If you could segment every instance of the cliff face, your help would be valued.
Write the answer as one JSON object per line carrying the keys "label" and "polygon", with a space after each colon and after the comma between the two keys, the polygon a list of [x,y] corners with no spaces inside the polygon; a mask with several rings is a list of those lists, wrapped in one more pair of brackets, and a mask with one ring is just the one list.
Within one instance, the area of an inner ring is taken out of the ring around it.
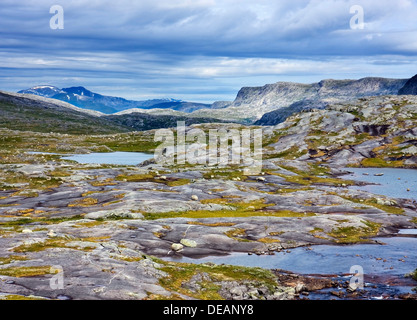
{"label": "cliff face", "polygon": [[406,84],[399,90],[398,94],[401,95],[417,95],[417,75],[415,75],[415,76],[408,80]]}
{"label": "cliff face", "polygon": [[252,116],[258,119],[268,112],[289,106],[296,102],[303,101],[309,101],[316,102],[318,101],[331,102],[347,100],[368,96],[390,95],[397,94],[407,81],[406,79],[365,78],[358,80],[323,80],[318,83],[308,84],[281,82],[260,87],[247,88],[242,88],[231,106],[242,108]]}
{"label": "cliff face", "polygon": [[307,111],[314,109],[324,109],[328,104],[327,102],[320,100],[316,101],[310,100],[301,100],[303,101],[296,102],[287,107],[281,108],[264,114],[261,119],[260,119],[253,124],[257,125],[270,126],[278,124],[283,122],[289,117],[293,114],[298,112]]}
{"label": "cliff face", "polygon": [[[367,78],[356,80],[334,80],[330,79],[311,84],[306,84],[283,82],[266,85],[262,87],[242,88],[239,92],[235,100],[230,107],[238,109],[238,112],[244,112],[246,116],[258,121],[257,124],[267,124],[271,125],[282,122],[288,115],[292,114],[292,109],[296,112],[301,111],[305,108],[309,109],[314,108],[319,108],[328,103],[342,101],[348,101],[362,97],[386,95],[396,95],[401,88],[406,84],[407,79]],[[276,116],[276,121],[272,120]]]}

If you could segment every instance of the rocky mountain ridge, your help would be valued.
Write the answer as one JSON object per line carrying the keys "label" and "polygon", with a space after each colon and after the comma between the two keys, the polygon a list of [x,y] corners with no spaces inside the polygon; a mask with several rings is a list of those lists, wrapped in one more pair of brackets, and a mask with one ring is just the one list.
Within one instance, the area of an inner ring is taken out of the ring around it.
{"label": "rocky mountain ridge", "polygon": [[61,89],[51,86],[39,86],[19,92],[41,95],[68,102],[78,107],[96,110],[113,114],[126,114],[138,112],[157,114],[174,114],[180,116],[219,119],[223,121],[238,122],[245,124],[272,125],[280,123],[293,113],[314,108],[323,108],[330,103],[345,101],[351,101],[362,97],[403,94],[413,94],[417,93],[415,77],[411,79],[393,79],[377,77],[367,77],[357,80],[339,80],[327,79],[316,83],[308,84],[288,82],[279,82],[258,87],[244,87],[240,89],[234,101],[218,101],[211,104],[196,103],[170,99],[159,99],[143,101],[132,101],[121,98],[104,96],[90,91],[82,87],[74,87]]}
{"label": "rocky mountain ridge", "polygon": [[[294,112],[301,111],[300,106],[300,102],[307,108],[314,104],[321,105],[333,102],[348,101],[367,96],[396,95],[399,91],[406,83],[408,79],[393,79],[372,77],[368,77],[357,80],[335,80],[331,79],[323,80],[317,83],[308,84],[287,82],[279,82],[259,87],[245,87],[240,90],[236,98],[230,106],[220,110],[211,110],[212,117],[223,117],[229,119],[238,119],[243,122],[252,123],[259,120],[258,124],[272,124],[270,119],[276,116],[282,116],[278,110],[292,106],[295,102],[299,104],[294,108]],[[198,110],[196,114],[203,115],[207,110]],[[269,112],[276,112],[267,116],[267,120],[261,118]],[[290,113],[288,108],[286,113]]]}

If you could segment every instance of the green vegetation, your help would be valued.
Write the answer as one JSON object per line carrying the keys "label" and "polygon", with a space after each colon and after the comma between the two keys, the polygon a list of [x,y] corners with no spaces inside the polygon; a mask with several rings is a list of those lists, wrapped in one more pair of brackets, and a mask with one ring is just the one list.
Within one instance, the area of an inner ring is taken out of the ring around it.
{"label": "green vegetation", "polygon": [[417,281],[417,268],[412,274],[412,278]]}
{"label": "green vegetation", "polygon": [[20,227],[25,225],[36,224],[42,224],[47,225],[58,224],[62,222],[78,220],[84,219],[82,215],[75,215],[77,216],[67,217],[60,217],[54,218],[40,217],[22,218],[20,219],[1,222],[0,223],[0,228],[9,228]]}
{"label": "green vegetation", "polygon": [[57,108],[51,104],[43,102],[34,102],[30,99],[21,98],[19,104],[11,102],[0,101],[0,109],[2,116],[0,119],[0,127],[15,130],[21,130],[47,133],[52,132],[74,134],[89,134],[93,132],[97,134],[123,132],[130,131],[127,127],[106,121],[106,120],[83,113],[64,108]]}
{"label": "green vegetation", "polygon": [[367,242],[368,240],[366,239],[377,235],[379,230],[381,226],[380,224],[368,221],[362,221],[367,227],[356,227],[350,226],[344,227],[340,227],[332,230],[328,235],[335,238],[335,242],[340,243],[352,243]]}
{"label": "green vegetation", "polygon": [[221,170],[219,169],[213,169],[208,171],[203,174],[204,179],[219,179],[230,180],[237,179],[243,181],[247,180],[248,178],[247,176],[243,174],[243,169],[238,167],[232,168],[229,167]]}
{"label": "green vegetation", "polygon": [[[264,286],[272,290],[278,285],[275,275],[269,270],[258,268],[252,268],[235,266],[223,265],[190,264],[182,263],[167,262],[157,259],[153,259],[158,263],[162,265],[160,269],[169,275],[159,280],[159,283],[166,289],[174,293],[179,293],[193,298],[207,300],[222,300],[223,298],[219,292],[220,286],[219,282],[226,281],[234,281],[252,283],[258,287]],[[199,283],[201,289],[197,291],[189,290],[183,285],[190,281],[192,277],[200,274],[202,279]]]}
{"label": "green vegetation", "polygon": [[0,296],[0,300],[11,300],[16,301],[23,300],[27,301],[32,300],[47,300],[46,298],[34,296],[28,296],[13,294],[7,294],[9,295]]}
{"label": "green vegetation", "polygon": [[390,168],[395,167],[399,168],[404,167],[404,163],[402,160],[398,161],[387,161],[383,159],[379,158],[366,158],[362,160],[361,165],[363,167],[367,167],[386,168]]}
{"label": "green vegetation", "polygon": [[83,198],[75,201],[75,202],[68,204],[68,207],[90,207],[96,205],[97,205],[98,201],[97,199],[89,197],[85,198]]}
{"label": "green vegetation", "polygon": [[340,197],[353,202],[363,205],[373,206],[374,207],[384,211],[388,213],[400,215],[404,214],[404,209],[400,207],[395,203],[389,204],[382,203],[376,199],[375,198],[365,199],[360,199],[349,197],[343,195],[339,195]]}
{"label": "green vegetation", "polygon": [[246,230],[241,228],[234,228],[236,229],[232,229],[224,233],[226,235],[231,238],[238,241],[242,241],[246,242],[251,240],[246,239]]}
{"label": "green vegetation", "polygon": [[18,267],[0,268],[0,275],[1,275],[20,278],[21,277],[26,277],[43,276],[51,273],[51,266],[32,266],[30,267]]}
{"label": "green vegetation", "polygon": [[187,224],[196,225],[211,227],[228,227],[236,225],[234,224],[236,223],[225,222],[211,223],[207,223],[196,221],[188,221]]}
{"label": "green vegetation", "polygon": [[166,185],[170,187],[174,187],[188,184],[191,182],[189,179],[185,179],[169,178],[163,179],[159,176],[158,176],[154,173],[150,172],[152,173],[141,174],[137,174],[129,175],[123,174],[116,177],[117,182],[118,181],[129,182],[150,182],[161,183]]}
{"label": "green vegetation", "polygon": [[24,261],[28,260],[28,257],[24,256],[11,255],[11,256],[4,257],[0,257],[0,265],[3,265],[12,263],[16,261]]}
{"label": "green vegetation", "polygon": [[48,249],[57,248],[65,248],[86,251],[90,251],[95,249],[95,246],[90,247],[86,247],[68,246],[69,243],[77,240],[82,241],[86,241],[90,242],[97,239],[91,239],[87,238],[81,239],[69,239],[61,237],[57,237],[55,238],[47,239],[43,242],[39,242],[30,244],[23,244],[14,248],[13,251],[18,253],[37,252],[43,251]]}
{"label": "green vegetation", "polygon": [[301,149],[297,146],[293,146],[288,149],[284,151],[276,153],[277,152],[269,152],[264,154],[263,157],[265,159],[281,158],[283,159],[290,160],[295,159],[307,154],[309,150],[305,149],[299,150]]}
{"label": "green vegetation", "polygon": [[343,184],[346,185],[354,185],[356,182],[349,180],[344,180],[337,178],[322,177],[316,175],[328,173],[328,168],[316,164],[314,165],[310,165],[310,170],[306,172],[293,167],[281,165],[281,167],[287,170],[297,174],[298,175],[291,176],[278,173],[271,173],[284,178],[289,182],[308,186],[314,184],[334,185],[339,186]]}
{"label": "green vegetation", "polygon": [[306,217],[316,215],[313,213],[301,213],[288,210],[267,210],[267,207],[275,205],[273,204],[265,204],[263,200],[257,200],[249,202],[232,202],[233,199],[222,199],[201,200],[202,203],[213,203],[226,205],[230,208],[219,210],[214,210],[212,211],[208,210],[186,211],[172,212],[150,213],[143,213],[145,219],[152,220],[170,218],[189,218],[193,219],[208,218],[235,217],[269,216],[272,217]]}

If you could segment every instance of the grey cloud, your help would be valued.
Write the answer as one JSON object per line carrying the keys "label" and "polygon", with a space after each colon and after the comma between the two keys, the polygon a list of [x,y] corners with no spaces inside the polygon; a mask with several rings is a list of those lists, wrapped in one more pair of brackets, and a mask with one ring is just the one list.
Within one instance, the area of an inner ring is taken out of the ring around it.
{"label": "grey cloud", "polygon": [[[301,0],[297,1],[247,0],[199,0],[81,1],[61,1],[65,11],[65,30],[53,30],[49,29],[49,7],[60,2],[56,0],[24,0],[20,1],[2,0],[0,11],[0,84],[2,89],[12,88],[16,90],[40,80],[60,82],[65,86],[82,84],[69,81],[79,81],[91,86],[106,87],[107,80],[109,93],[113,86],[130,95],[135,95],[132,88],[144,95],[182,94],[204,100],[212,99],[217,92],[220,99],[233,98],[232,92],[245,84],[262,85],[264,81],[295,79],[307,81],[327,76],[342,77],[353,75],[389,75],[394,72],[389,61],[394,55],[401,66],[396,73],[403,77],[413,75],[414,61],[404,58],[417,55],[415,23],[417,12],[417,1],[401,0],[397,1],[381,0]],[[359,2],[364,6],[366,30],[353,30],[349,28],[350,6]],[[279,65],[279,59],[289,62]],[[204,89],[210,85],[214,91]],[[350,62],[346,67],[343,59]],[[276,67],[266,67],[270,63]]]}

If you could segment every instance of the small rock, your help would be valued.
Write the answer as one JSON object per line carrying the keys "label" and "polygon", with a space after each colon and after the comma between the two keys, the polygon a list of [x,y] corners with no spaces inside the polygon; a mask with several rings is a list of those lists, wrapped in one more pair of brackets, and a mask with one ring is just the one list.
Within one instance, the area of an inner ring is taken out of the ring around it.
{"label": "small rock", "polygon": [[58,235],[52,230],[50,230],[47,234],[48,237],[55,237]]}
{"label": "small rock", "polygon": [[257,180],[263,182],[267,180],[263,177],[258,177]]}
{"label": "small rock", "polygon": [[346,290],[349,292],[355,292],[357,288],[355,284],[349,284],[348,288]]}
{"label": "small rock", "polygon": [[296,287],[295,288],[295,293],[300,293],[306,290],[306,288],[304,284],[302,283],[297,283]]}
{"label": "small rock", "polygon": [[180,243],[185,246],[188,247],[197,247],[197,243],[193,240],[187,239],[181,239]]}
{"label": "small rock", "polygon": [[247,292],[247,294],[253,299],[257,299],[259,294],[258,290],[257,289],[253,289]]}
{"label": "small rock", "polygon": [[343,296],[343,292],[339,291],[340,292],[336,291],[331,291],[330,294],[331,294],[338,297],[342,297]]}
{"label": "small rock", "polygon": [[234,295],[235,296],[243,296],[244,293],[241,287],[235,287],[230,290],[230,294]]}
{"label": "small rock", "polygon": [[173,243],[171,246],[171,249],[175,251],[179,251],[183,249],[185,247],[181,244],[177,243]]}
{"label": "small rock", "polygon": [[167,177],[165,176],[160,176],[159,179],[162,180],[167,180]]}
{"label": "small rock", "polygon": [[196,201],[200,200],[199,199],[197,195],[192,195],[191,198],[191,200]]}

